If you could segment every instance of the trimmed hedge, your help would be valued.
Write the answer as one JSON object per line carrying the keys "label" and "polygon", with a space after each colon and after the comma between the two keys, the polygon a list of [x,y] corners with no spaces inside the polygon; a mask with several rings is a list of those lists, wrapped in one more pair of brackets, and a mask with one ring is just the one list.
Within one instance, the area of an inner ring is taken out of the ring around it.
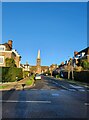
{"label": "trimmed hedge", "polygon": [[[79,71],[81,72],[74,71],[74,80],[77,81],[89,83],[89,71]],[[68,72],[63,71],[62,74],[63,72],[63,78],[67,79],[68,77]],[[70,71],[70,79],[72,79],[72,73]],[[61,77],[61,76],[60,75],[60,77]]]}
{"label": "trimmed hedge", "polygon": [[[16,76],[18,81],[19,80],[23,78],[23,75],[22,68],[10,67],[3,67],[1,68],[0,66],[0,71],[2,68],[2,81],[0,81],[1,82],[12,82],[16,81]],[[0,78],[0,80],[1,80],[1,79]]]}
{"label": "trimmed hedge", "polygon": [[81,71],[79,72],[74,72],[74,80],[80,81],[83,82],[89,83],[89,71]]}

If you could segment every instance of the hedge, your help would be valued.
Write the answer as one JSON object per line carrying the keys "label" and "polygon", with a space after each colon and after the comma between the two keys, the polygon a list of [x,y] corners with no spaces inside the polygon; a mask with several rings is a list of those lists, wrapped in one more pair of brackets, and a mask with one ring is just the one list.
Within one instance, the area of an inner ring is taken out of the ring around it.
{"label": "hedge", "polygon": [[89,71],[82,71],[78,72],[74,72],[74,80],[84,82],[89,83]]}
{"label": "hedge", "polygon": [[[89,71],[79,71],[81,72],[74,71],[73,74],[74,72],[73,76],[74,74],[74,80],[77,81],[89,83]],[[62,72],[63,74],[63,78],[67,79],[68,77],[68,72],[64,71]],[[72,73],[70,71],[70,79],[72,79]],[[61,76],[60,75],[60,77],[61,77]]]}
{"label": "hedge", "polygon": [[[10,67],[0,67],[0,70],[2,70],[2,78],[1,80],[0,78],[0,82],[12,82],[16,81],[16,76],[18,81],[19,80],[23,78],[23,75],[22,68]],[[1,78],[1,75],[0,77]]]}

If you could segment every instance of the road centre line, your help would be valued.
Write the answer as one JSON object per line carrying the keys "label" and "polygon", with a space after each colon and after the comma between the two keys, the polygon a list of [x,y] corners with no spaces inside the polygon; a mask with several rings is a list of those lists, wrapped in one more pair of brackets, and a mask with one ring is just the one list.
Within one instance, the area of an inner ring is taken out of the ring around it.
{"label": "road centre line", "polygon": [[24,101],[12,100],[0,100],[0,102],[11,103],[51,103],[51,101]]}

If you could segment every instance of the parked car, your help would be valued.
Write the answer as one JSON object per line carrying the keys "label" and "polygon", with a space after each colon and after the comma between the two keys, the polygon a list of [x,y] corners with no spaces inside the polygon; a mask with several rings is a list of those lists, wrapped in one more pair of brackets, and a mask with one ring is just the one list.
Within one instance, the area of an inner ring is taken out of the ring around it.
{"label": "parked car", "polygon": [[41,80],[41,75],[40,74],[36,74],[35,79],[36,80]]}

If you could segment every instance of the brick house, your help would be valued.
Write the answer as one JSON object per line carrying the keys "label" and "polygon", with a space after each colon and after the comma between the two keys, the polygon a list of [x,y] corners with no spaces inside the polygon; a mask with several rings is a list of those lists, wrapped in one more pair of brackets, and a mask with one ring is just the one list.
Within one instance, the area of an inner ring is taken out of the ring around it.
{"label": "brick house", "polygon": [[16,50],[12,49],[12,45],[13,41],[12,40],[8,40],[8,43],[0,44],[0,65],[1,67],[5,67],[6,66],[5,63],[5,59],[8,58],[13,58],[15,61],[16,66],[19,68],[20,67],[20,63],[21,57]]}
{"label": "brick house", "polygon": [[88,63],[89,61],[89,47],[86,48],[78,52],[76,50],[74,53],[74,59],[73,57],[74,61],[74,64],[77,65],[79,61],[79,60],[83,60],[86,59]]}

